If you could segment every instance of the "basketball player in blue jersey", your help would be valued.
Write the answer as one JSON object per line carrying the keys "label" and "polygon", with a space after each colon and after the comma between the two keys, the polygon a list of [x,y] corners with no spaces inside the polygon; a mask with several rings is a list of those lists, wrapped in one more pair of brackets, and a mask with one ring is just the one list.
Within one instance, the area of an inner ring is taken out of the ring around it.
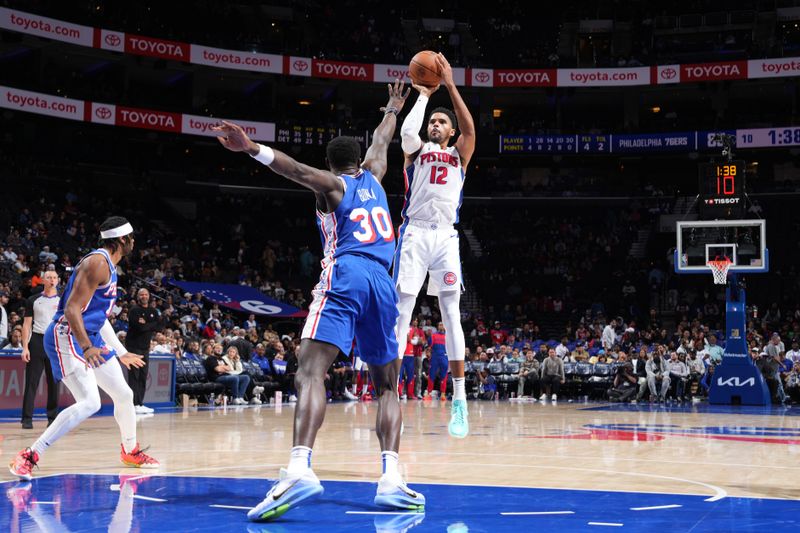
{"label": "basketball player in blue jersey", "polygon": [[157,468],[160,464],[141,450],[136,438],[136,419],[132,392],[123,375],[120,362],[129,368],[143,366],[142,356],[128,352],[118,339],[107,317],[117,299],[117,265],[121,259],[132,252],[134,244],[133,229],[130,223],[122,217],[110,217],[100,227],[100,247],[86,255],[75,268],[60,299],[57,311],[44,335],[44,346],[51,363],[56,381],[63,380],[75,400],[74,404],[60,412],[54,421],[32,445],[19,453],[10,465],[11,474],[30,481],[32,470],[45,450],[64,435],[100,409],[101,403],[98,386],[103,389],[114,402],[114,415],[121,432],[121,462],[127,466],[143,468]]}
{"label": "basketball player in blue jersey", "polygon": [[[438,296],[443,323],[447,332],[446,349],[453,380],[453,400],[448,430],[452,437],[465,438],[469,431],[464,372],[465,342],[459,306],[462,287],[462,280],[458,233],[453,225],[458,223],[466,169],[475,149],[475,127],[471,116],[454,83],[452,69],[443,55],[438,53],[436,60],[442,75],[442,80],[450,96],[455,112],[442,107],[433,109],[427,121],[428,142],[423,143],[419,135],[429,98],[439,87],[413,86],[421,94],[401,127],[402,148],[405,155],[405,177],[406,195],[394,264],[393,274],[399,296],[397,332],[398,340],[406,338],[417,296],[428,274],[428,295]],[[453,145],[449,146],[460,123],[462,132]]]}
{"label": "basketball player in blue jersey", "polygon": [[279,174],[313,191],[316,197],[317,220],[323,243],[322,274],[315,288],[298,355],[299,366],[295,378],[298,399],[295,411],[293,444],[289,464],[263,501],[247,513],[250,520],[263,521],[277,518],[302,501],[322,494],[323,488],[311,467],[312,448],[326,411],[325,374],[340,351],[349,353],[355,336],[362,361],[368,363],[378,401],[376,432],[381,446],[383,471],[378,484],[375,504],[391,508],[422,510],[425,503],[425,496],[408,488],[398,471],[398,455],[402,418],[397,391],[399,367],[397,340],[394,333],[397,296],[389,273],[394,249],[394,231],[381,181],[387,169],[387,149],[395,131],[397,114],[402,108],[409,92],[403,93],[403,84],[397,81],[388,87],[390,97],[362,164],[359,146],[355,139],[347,137],[334,138],[326,147],[328,170],[320,170],[300,163],[283,153],[251,141],[239,126],[226,122],[215,128],[223,145],[231,151],[244,151]]}

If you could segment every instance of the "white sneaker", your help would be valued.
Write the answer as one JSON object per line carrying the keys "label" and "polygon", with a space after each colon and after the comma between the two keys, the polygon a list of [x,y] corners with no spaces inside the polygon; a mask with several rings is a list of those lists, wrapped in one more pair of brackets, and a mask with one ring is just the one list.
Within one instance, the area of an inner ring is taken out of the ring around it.
{"label": "white sneaker", "polygon": [[143,406],[141,406],[137,405],[136,407],[135,405],[135,414],[139,415],[150,414],[151,414],[151,411],[147,410],[148,409]]}
{"label": "white sneaker", "polygon": [[430,397],[431,395],[432,400],[438,400],[440,397],[440,392],[435,390],[434,390],[430,392]]}
{"label": "white sneaker", "polygon": [[347,400],[352,401],[357,401],[358,397],[353,394],[349,389],[345,388],[344,394],[343,395]]}
{"label": "white sneaker", "polygon": [[552,394],[551,399],[552,402],[556,402],[557,400],[557,396],[556,394]]}
{"label": "white sneaker", "polygon": [[262,403],[262,401],[258,398],[254,396],[255,397],[251,398],[250,403],[254,405],[261,405]]}
{"label": "white sneaker", "polygon": [[291,396],[290,394],[288,401],[293,403],[298,401],[296,395],[292,394]]}
{"label": "white sneaker", "polygon": [[237,405],[245,405],[248,403],[242,398],[237,398],[235,399],[234,399],[233,403]]}
{"label": "white sneaker", "polygon": [[544,393],[539,397],[539,401],[545,402],[547,398],[546,393]]}
{"label": "white sneaker", "polygon": [[407,486],[400,476],[388,476],[384,474],[380,478],[374,503],[379,506],[389,508],[415,510],[418,511],[423,510],[425,505],[425,498],[422,494],[412,490]]}
{"label": "white sneaker", "polygon": [[279,517],[302,501],[317,497],[324,492],[319,480],[309,467],[303,474],[290,474],[283,467],[280,471],[280,479],[271,488],[262,502],[248,512],[248,520],[259,522],[268,521]]}
{"label": "white sneaker", "polygon": [[143,405],[141,406],[145,411],[147,413],[154,413],[154,409],[151,408]]}
{"label": "white sneaker", "polygon": [[400,396],[400,400],[407,400],[407,395],[405,394],[403,394]]}

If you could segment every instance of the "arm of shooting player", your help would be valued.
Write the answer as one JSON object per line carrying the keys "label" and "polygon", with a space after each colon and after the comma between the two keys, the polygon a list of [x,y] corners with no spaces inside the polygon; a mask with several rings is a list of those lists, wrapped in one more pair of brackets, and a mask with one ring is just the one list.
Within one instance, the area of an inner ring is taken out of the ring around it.
{"label": "arm of shooting player", "polygon": [[439,53],[436,58],[436,61],[439,66],[442,73],[442,79],[450,95],[460,131],[460,135],[455,145],[458,151],[462,161],[462,166],[465,172],[469,162],[475,150],[476,132],[473,119],[454,82],[452,68],[443,54]]}
{"label": "arm of shooting player", "polygon": [[380,110],[385,112],[383,119],[373,133],[373,140],[366,154],[362,167],[370,171],[380,182],[387,171],[387,152],[396,128],[396,115],[401,111],[410,92],[410,88],[403,93],[404,83],[396,79],[394,84],[388,84],[389,102]]}
{"label": "arm of shooting player", "polygon": [[[319,194],[326,194],[336,191],[341,191],[342,187],[341,183],[334,174],[328,171],[315,168],[301,163],[284,153],[273,149],[274,159],[268,166],[274,172]],[[229,150],[236,152],[245,152],[252,156],[258,155],[260,146],[251,140],[239,125],[223,120],[218,126],[211,129],[219,134],[217,138],[222,145]]]}
{"label": "arm of shooting player", "polygon": [[107,281],[110,274],[106,261],[102,256],[96,254],[88,257],[77,268],[72,290],[66,303],[64,312],[72,334],[75,340],[81,348],[87,366],[98,367],[105,362],[98,347],[92,346],[83,322],[82,311],[91,299],[93,294],[98,287]]}

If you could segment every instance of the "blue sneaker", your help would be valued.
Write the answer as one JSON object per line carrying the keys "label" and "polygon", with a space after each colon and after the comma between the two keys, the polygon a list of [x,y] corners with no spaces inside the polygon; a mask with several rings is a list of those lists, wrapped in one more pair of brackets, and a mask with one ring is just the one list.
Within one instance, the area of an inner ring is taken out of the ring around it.
{"label": "blue sneaker", "polygon": [[468,435],[469,431],[468,412],[466,400],[452,400],[451,419],[448,426],[449,433],[452,437],[459,438],[464,438]]}
{"label": "blue sneaker", "polygon": [[374,502],[378,506],[396,509],[403,509],[417,511],[423,511],[425,506],[425,496],[410,489],[405,483],[400,476],[388,476],[383,474],[378,483],[378,487]]}
{"label": "blue sneaker", "polygon": [[271,488],[262,502],[248,512],[247,519],[258,522],[272,520],[281,516],[301,502],[321,495],[325,491],[319,480],[310,468],[304,473],[299,476],[288,474],[287,470],[282,468],[280,472],[280,479]]}

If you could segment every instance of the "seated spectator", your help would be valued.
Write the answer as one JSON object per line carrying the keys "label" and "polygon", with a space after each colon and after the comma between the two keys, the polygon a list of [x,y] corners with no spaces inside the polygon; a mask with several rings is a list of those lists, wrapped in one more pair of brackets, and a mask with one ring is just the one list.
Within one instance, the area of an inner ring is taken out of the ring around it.
{"label": "seated spectator", "polygon": [[527,350],[525,361],[520,365],[518,388],[517,395],[520,397],[531,397],[535,398],[539,396],[540,390],[540,364],[532,350]]}
{"label": "seated spectator", "polygon": [[11,333],[9,341],[4,347],[3,345],[1,349],[13,352],[17,352],[21,353],[23,351],[22,338],[22,332],[20,328],[14,328]]}
{"label": "seated spectator", "polygon": [[491,400],[495,398],[497,391],[496,379],[489,373],[488,369],[483,369],[476,374],[480,382],[479,389],[479,399],[486,400]]}
{"label": "seated spectator", "polygon": [[778,367],[778,363],[775,358],[768,356],[766,352],[760,352],[756,349],[753,353],[756,365],[768,385],[770,392],[770,396],[773,402],[778,401],[779,397]]}
{"label": "seated spectator", "polygon": [[792,371],[788,373],[785,382],[785,390],[793,402],[800,403],[800,362],[793,364]]}
{"label": "seated spectator", "polygon": [[[214,353],[205,360],[204,364],[209,380],[222,384],[229,388],[234,399],[233,403],[240,405],[246,403],[243,398],[250,381],[250,377],[242,373],[241,363],[238,359],[238,353],[235,347],[230,347],[226,355],[227,359],[221,353],[222,345],[216,345]],[[238,370],[234,366],[238,362]],[[237,356],[234,361],[233,355]]]}
{"label": "seated spectator", "polygon": [[631,356],[628,363],[631,365],[633,375],[637,377],[638,390],[637,394],[633,401],[634,402],[640,401],[648,387],[647,378],[646,366],[648,359],[647,347],[643,347],[638,351],[631,351]]}
{"label": "seated spectator", "polygon": [[257,328],[257,323],[255,318],[255,314],[251,313],[248,318],[249,319],[245,321],[244,325],[244,329],[248,331]]}
{"label": "seated spectator", "polygon": [[679,359],[677,352],[673,351],[670,355],[670,359],[667,363],[667,370],[669,374],[670,382],[674,383],[675,387],[675,395],[678,402],[682,402],[684,398],[686,382],[688,381],[689,372],[686,364]]}
{"label": "seated spectator", "polygon": [[633,398],[637,391],[638,385],[638,379],[633,370],[633,365],[627,360],[627,356],[623,351],[618,358],[618,363],[612,387],[608,391],[608,396],[610,400],[623,402]]}
{"label": "seated spectator", "polygon": [[182,354],[183,358],[191,360],[202,361],[200,353],[199,343],[196,341],[190,341],[186,349]]}
{"label": "seated spectator", "polygon": [[564,368],[564,362],[556,356],[555,349],[551,348],[548,351],[548,357],[541,365],[541,380],[544,391],[540,397],[540,401],[546,401],[548,395],[553,402],[557,401],[557,397],[560,390],[560,386],[566,382],[566,378]]}
{"label": "seated spectator", "polygon": [[[659,401],[664,402],[670,386],[670,380],[669,373],[667,369],[660,350],[655,350],[652,357],[646,364],[647,380],[650,392],[650,402]],[[658,386],[660,383],[660,390]]]}
{"label": "seated spectator", "polygon": [[691,351],[687,360],[687,365],[689,373],[687,384],[687,394],[691,394],[693,384],[697,384],[697,392],[699,395],[701,391],[699,384],[706,372],[706,367],[704,362],[700,359],[695,351]]}

